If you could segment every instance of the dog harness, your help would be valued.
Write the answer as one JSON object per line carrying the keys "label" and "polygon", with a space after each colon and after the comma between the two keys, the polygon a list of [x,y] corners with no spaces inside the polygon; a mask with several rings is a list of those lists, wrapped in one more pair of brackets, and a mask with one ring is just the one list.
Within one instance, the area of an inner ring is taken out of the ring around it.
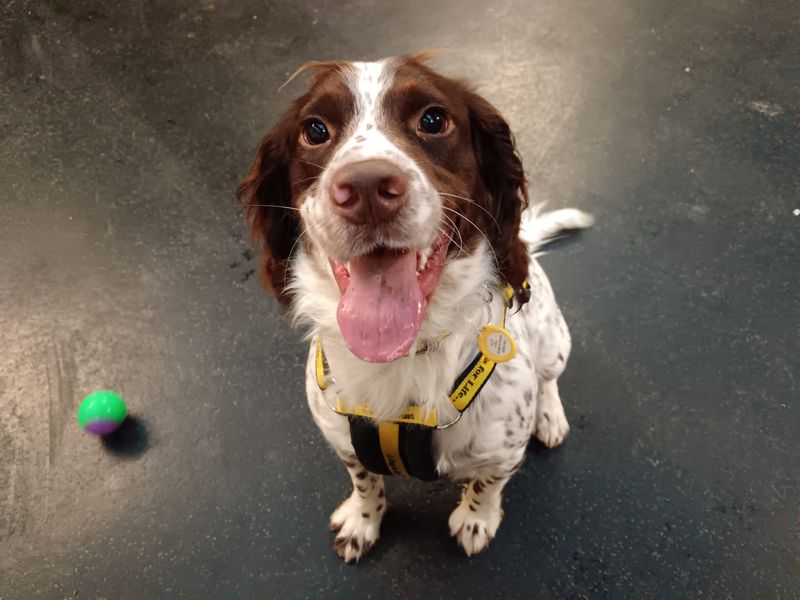
{"label": "dog harness", "polygon": [[[488,324],[481,327],[478,338],[478,352],[457,378],[448,397],[458,413],[454,421],[441,425],[435,410],[423,414],[421,407],[411,404],[398,417],[385,421],[378,421],[367,405],[349,406],[337,396],[335,406],[329,406],[335,412],[348,418],[352,445],[358,459],[367,470],[375,474],[409,476],[425,481],[438,479],[433,450],[433,432],[439,429],[445,429],[455,424],[479,394],[493,373],[497,363],[511,360],[516,353],[516,344],[510,333],[504,328],[507,311],[513,301],[514,293],[510,287],[506,287],[500,326]],[[323,392],[333,382],[320,337],[316,342],[315,374],[318,386]],[[424,343],[422,350],[417,350],[417,354],[434,350],[444,336],[440,336],[436,341]],[[529,285],[524,281],[522,288],[527,291]]]}

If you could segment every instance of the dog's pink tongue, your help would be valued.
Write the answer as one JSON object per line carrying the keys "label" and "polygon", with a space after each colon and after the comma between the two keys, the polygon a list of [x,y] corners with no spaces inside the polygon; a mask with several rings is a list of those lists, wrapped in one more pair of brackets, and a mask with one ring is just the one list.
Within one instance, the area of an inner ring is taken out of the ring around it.
{"label": "dog's pink tongue", "polygon": [[373,362],[388,362],[406,354],[416,339],[424,316],[424,299],[418,283],[416,269],[417,257],[415,252],[378,251],[353,260],[350,265],[350,278],[348,286],[340,300],[337,312],[337,319],[342,333],[350,351],[362,360]]}

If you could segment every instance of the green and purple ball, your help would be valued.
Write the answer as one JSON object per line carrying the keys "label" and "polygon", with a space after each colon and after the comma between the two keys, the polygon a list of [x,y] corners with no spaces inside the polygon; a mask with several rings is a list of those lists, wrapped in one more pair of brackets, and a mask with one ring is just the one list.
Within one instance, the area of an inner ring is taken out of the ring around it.
{"label": "green and purple ball", "polygon": [[88,433],[99,436],[105,436],[115,431],[126,418],[127,410],[125,403],[121,396],[115,392],[107,390],[101,390],[88,395],[81,403],[78,409],[77,419],[80,426]]}

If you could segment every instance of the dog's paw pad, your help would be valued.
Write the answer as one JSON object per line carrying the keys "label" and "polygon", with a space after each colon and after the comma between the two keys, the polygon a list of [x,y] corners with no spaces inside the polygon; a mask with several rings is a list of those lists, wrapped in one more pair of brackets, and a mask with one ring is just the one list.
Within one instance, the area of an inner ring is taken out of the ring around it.
{"label": "dog's paw pad", "polygon": [[464,499],[451,514],[449,521],[450,534],[454,537],[467,555],[471,556],[480,552],[486,548],[494,537],[502,519],[502,511],[499,506],[482,508],[477,511],[470,510],[468,501]]}
{"label": "dog's paw pad", "polygon": [[379,537],[380,524],[385,508],[383,503],[373,505],[356,496],[349,498],[331,515],[330,528],[336,535],[334,546],[336,553],[347,562],[358,560],[370,550]]}

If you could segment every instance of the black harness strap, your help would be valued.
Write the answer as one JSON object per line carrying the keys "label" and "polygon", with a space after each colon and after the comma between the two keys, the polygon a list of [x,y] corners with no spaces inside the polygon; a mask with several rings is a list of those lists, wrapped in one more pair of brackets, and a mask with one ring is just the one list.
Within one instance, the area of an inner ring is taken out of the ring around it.
{"label": "black harness strap", "polygon": [[358,459],[367,470],[373,473],[385,475],[402,475],[411,476],[424,481],[432,481],[438,479],[433,456],[432,435],[435,428],[426,426],[406,423],[390,424],[397,427],[397,441],[398,451],[396,457],[387,457],[381,442],[381,425],[364,417],[348,415],[351,441]]}

